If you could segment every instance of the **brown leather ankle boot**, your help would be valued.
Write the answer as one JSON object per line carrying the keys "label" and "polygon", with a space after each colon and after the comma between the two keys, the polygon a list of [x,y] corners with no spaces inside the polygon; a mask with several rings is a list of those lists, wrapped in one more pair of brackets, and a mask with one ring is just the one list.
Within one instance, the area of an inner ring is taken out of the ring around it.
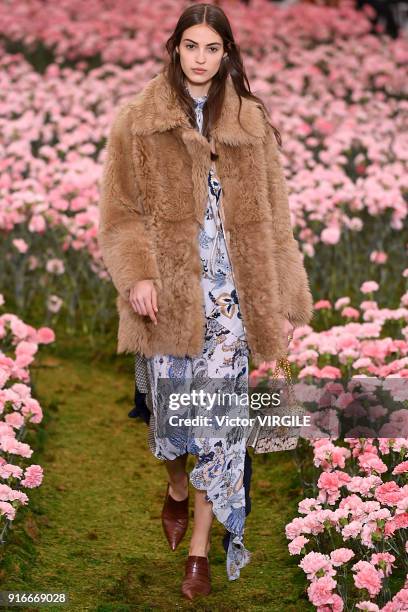
{"label": "brown leather ankle boot", "polygon": [[187,531],[189,518],[189,495],[185,500],[178,501],[172,498],[169,492],[169,482],[167,486],[166,494],[161,516],[164,531],[170,546],[173,551],[175,550]]}
{"label": "brown leather ankle boot", "polygon": [[209,562],[207,557],[199,556],[193,556],[189,555],[185,564],[185,575],[182,583],[181,590],[185,597],[191,600],[198,595],[208,595],[211,591],[211,579]]}

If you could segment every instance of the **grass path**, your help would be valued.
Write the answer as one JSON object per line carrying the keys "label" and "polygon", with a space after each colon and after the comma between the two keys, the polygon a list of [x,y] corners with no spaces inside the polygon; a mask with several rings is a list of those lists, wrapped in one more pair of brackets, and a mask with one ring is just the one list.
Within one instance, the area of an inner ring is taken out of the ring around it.
{"label": "grass path", "polygon": [[[84,350],[69,350],[69,355],[42,347],[32,372],[35,391],[44,409],[45,418],[38,436],[31,443],[37,449],[30,460],[44,467],[44,480],[40,489],[31,491],[29,507],[21,509],[3,554],[0,577],[2,590],[51,591],[61,590],[69,593],[70,605],[41,609],[78,611],[183,610],[256,611],[289,612],[313,610],[304,594],[303,573],[288,553],[284,525],[295,513],[298,483],[290,454],[286,452],[254,457],[251,489],[252,509],[246,523],[246,545],[253,554],[251,563],[243,569],[239,581],[228,582],[225,568],[225,555],[221,542],[223,527],[214,519],[211,555],[213,593],[195,604],[185,600],[179,591],[191,528],[177,551],[170,551],[161,529],[160,515],[166,480],[164,467],[150,452],[147,446],[145,423],[126,416],[133,403],[133,362],[131,356],[115,356],[109,360],[96,359]],[[190,456],[188,467],[193,468],[194,459]]]}

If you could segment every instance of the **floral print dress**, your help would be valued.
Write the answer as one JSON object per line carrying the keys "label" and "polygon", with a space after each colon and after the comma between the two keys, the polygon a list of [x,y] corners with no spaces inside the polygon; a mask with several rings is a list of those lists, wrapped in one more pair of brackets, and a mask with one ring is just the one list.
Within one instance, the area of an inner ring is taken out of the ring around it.
{"label": "floral print dress", "polygon": [[[212,167],[208,175],[208,203],[203,224],[199,233],[199,249],[202,266],[202,283],[206,320],[204,348],[200,357],[180,357],[158,354],[148,359],[136,354],[136,383],[139,390],[146,393],[151,412],[148,440],[151,451],[158,459],[171,460],[186,453],[197,455],[196,465],[189,475],[190,482],[195,488],[206,491],[206,500],[211,502],[214,515],[230,533],[226,562],[227,575],[230,581],[239,578],[241,568],[249,562],[251,554],[244,545],[245,501],[245,491],[243,483],[244,465],[247,440],[242,426],[228,427],[218,431],[214,425],[210,435],[202,435],[198,427],[183,427],[164,437],[158,435],[157,424],[167,417],[168,403],[164,402],[159,385],[161,379],[178,381],[183,380],[190,381],[193,388],[196,380],[201,390],[215,380],[220,384],[222,393],[248,393],[249,351],[232,274],[230,262],[218,210],[222,189],[215,171]],[[194,98],[197,124],[201,133],[203,122],[203,108],[207,96]],[[234,408],[223,404],[212,407],[212,415],[235,415]],[[183,416],[183,412],[178,411],[178,417]],[[242,410],[237,413],[243,417]]]}

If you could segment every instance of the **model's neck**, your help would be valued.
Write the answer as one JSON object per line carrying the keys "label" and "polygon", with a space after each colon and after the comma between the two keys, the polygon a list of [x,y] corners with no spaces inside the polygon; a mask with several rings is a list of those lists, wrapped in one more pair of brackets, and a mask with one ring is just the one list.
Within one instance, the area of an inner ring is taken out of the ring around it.
{"label": "model's neck", "polygon": [[186,90],[190,93],[191,97],[196,98],[207,96],[211,84],[211,80],[203,84],[199,84],[193,83],[187,79],[185,79],[184,84]]}

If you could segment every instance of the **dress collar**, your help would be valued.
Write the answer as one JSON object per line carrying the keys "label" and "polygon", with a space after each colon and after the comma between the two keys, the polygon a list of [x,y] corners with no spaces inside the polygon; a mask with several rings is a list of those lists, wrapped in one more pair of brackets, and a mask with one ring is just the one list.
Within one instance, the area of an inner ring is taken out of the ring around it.
{"label": "dress collar", "polygon": [[204,104],[208,97],[208,93],[202,96],[193,96],[190,92],[185,83],[183,87],[186,93],[192,98],[194,102],[196,107],[198,107],[197,106],[202,108]]}

